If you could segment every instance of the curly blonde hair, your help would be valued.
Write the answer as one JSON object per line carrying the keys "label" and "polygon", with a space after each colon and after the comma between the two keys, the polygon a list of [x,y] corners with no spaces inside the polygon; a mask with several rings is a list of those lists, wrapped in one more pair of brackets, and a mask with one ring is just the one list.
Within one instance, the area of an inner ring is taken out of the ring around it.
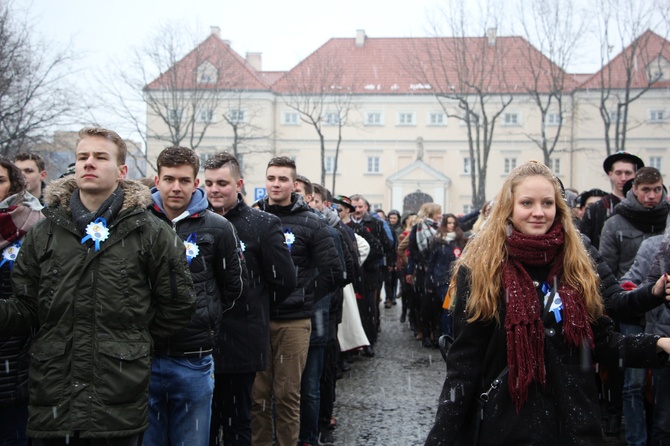
{"label": "curly blonde hair", "polygon": [[594,320],[603,314],[603,304],[599,289],[600,282],[593,262],[582,242],[581,238],[572,221],[570,210],[562,197],[561,188],[558,181],[547,167],[540,163],[531,161],[521,165],[512,171],[506,180],[497,196],[486,225],[482,229],[467,245],[456,265],[450,286],[450,291],[453,295],[459,268],[466,267],[470,272],[470,295],[466,304],[466,311],[469,321],[499,319],[499,305],[501,293],[503,267],[508,255],[506,242],[508,235],[508,228],[514,207],[514,192],[516,187],[528,177],[539,176],[546,178],[554,188],[555,194],[556,214],[555,218],[561,222],[565,234],[563,275],[560,280],[578,291],[584,300],[584,305],[590,319]]}

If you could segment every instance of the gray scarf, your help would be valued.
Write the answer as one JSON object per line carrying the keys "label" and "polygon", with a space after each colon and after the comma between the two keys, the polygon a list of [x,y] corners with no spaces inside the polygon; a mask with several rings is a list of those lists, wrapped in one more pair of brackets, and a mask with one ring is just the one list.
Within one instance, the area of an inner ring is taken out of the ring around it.
{"label": "gray scarf", "polygon": [[111,226],[114,220],[117,216],[122,207],[124,200],[124,194],[120,184],[115,191],[106,199],[96,211],[90,211],[85,207],[81,201],[79,188],[75,189],[71,197],[70,206],[74,223],[77,229],[83,234],[85,234],[86,228],[90,223],[101,217],[105,219],[107,227]]}

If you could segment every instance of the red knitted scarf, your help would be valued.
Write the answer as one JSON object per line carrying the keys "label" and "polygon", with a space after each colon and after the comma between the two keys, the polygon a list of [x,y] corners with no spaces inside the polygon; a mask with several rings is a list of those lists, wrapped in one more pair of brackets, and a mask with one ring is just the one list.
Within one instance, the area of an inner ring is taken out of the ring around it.
{"label": "red knitted scarf", "polygon": [[509,391],[518,412],[527,398],[529,385],[533,380],[545,384],[544,341],[544,328],[541,318],[541,309],[536,289],[531,278],[523,265],[540,266],[551,264],[550,272],[546,280],[553,286],[555,276],[558,280],[559,286],[557,291],[563,302],[562,325],[565,342],[576,347],[581,346],[584,339],[593,348],[593,336],[582,298],[578,291],[562,282],[564,254],[564,232],[561,223],[557,221],[545,235],[529,235],[513,230],[507,241],[508,257],[503,266],[503,285],[506,293],[505,300],[506,307],[505,328],[507,335],[507,358],[509,369]]}

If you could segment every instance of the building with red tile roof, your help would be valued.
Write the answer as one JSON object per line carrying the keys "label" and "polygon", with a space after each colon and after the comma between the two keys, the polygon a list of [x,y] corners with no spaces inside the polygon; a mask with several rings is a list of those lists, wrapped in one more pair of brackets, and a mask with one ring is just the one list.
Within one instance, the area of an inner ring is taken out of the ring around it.
{"label": "building with red tile roof", "polygon": [[[203,159],[215,152],[236,147],[243,162],[247,191],[263,192],[266,161],[278,154],[294,157],[300,174],[320,183],[322,160],[325,168],[325,186],[340,194],[364,193],[374,208],[401,209],[407,195],[424,192],[450,212],[466,212],[472,207],[471,174],[479,165],[470,152],[469,130],[479,129],[484,139],[483,127],[464,125],[464,102],[496,125],[486,127],[492,138],[485,184],[487,199],[493,198],[507,174],[517,165],[530,159],[543,160],[543,153],[534,141],[540,139],[542,127],[550,139],[561,130],[548,164],[566,185],[580,190],[609,187],[601,167],[605,152],[603,123],[599,113],[603,74],[607,71],[611,92],[621,91],[625,56],[640,44],[634,59],[636,70],[631,86],[635,92],[650,87],[629,109],[629,120],[636,124],[628,132],[626,148],[662,170],[668,157],[668,84],[670,80],[670,49],[666,40],[648,30],[597,74],[571,74],[565,72],[520,36],[498,36],[493,32],[484,37],[452,38],[370,38],[360,29],[353,38],[332,38],[287,72],[262,72],[260,53],[249,53],[243,59],[215,32],[175,65],[147,86],[148,93],[170,89],[170,79],[181,78],[180,88],[186,96],[198,91],[216,91],[218,99],[208,117],[208,127],[197,149]],[[564,106],[559,109],[554,105],[542,116],[530,93],[535,92],[545,100],[551,95],[560,95]],[[167,126],[149,112],[146,120],[156,132],[167,131]],[[160,141],[149,141],[148,150],[155,157],[164,144]],[[650,73],[657,77],[652,85],[644,84]],[[336,155],[338,172],[333,175]]]}

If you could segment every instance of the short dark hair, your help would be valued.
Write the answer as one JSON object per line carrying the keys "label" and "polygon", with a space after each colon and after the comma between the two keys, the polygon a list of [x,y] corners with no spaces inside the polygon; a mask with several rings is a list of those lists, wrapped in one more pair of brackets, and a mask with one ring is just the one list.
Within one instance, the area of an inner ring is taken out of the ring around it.
{"label": "short dark hair", "polygon": [[25,191],[26,187],[26,182],[25,177],[20,169],[8,158],[4,156],[0,155],[0,166],[6,169],[7,171],[10,183],[10,188],[8,192],[8,196],[16,194],[20,192]]}
{"label": "short dark hair", "polygon": [[77,145],[84,139],[87,137],[102,137],[114,143],[117,148],[117,165],[124,165],[126,160],[127,152],[127,147],[125,141],[115,132],[111,130],[99,127],[84,127],[78,133],[78,138],[75,145]]}
{"label": "short dark hair", "polygon": [[181,146],[172,146],[164,149],[159,155],[157,159],[157,167],[158,175],[160,175],[160,171],[162,167],[175,167],[183,165],[190,165],[194,171],[194,177],[197,176],[199,169],[199,159],[194,150],[193,149]]}
{"label": "short dark hair", "polygon": [[292,170],[293,174],[293,180],[296,181],[296,173],[297,169],[295,161],[290,158],[286,156],[278,156],[271,159],[268,163],[266,170],[270,167],[288,167]]}
{"label": "short dark hair", "polygon": [[41,172],[45,170],[45,160],[41,156],[36,153],[30,152],[22,152],[17,154],[16,154],[14,158],[14,162],[19,161],[25,161],[30,160],[34,161],[39,171]]}
{"label": "short dark hair", "polygon": [[214,170],[219,169],[227,165],[229,166],[232,176],[238,179],[241,178],[241,172],[239,163],[236,157],[232,154],[226,151],[215,154],[208,158],[204,164],[204,170]]}
{"label": "short dark hair", "polygon": [[651,184],[656,183],[660,181],[662,184],[663,180],[661,173],[656,168],[652,167],[642,167],[636,171],[635,178],[633,182],[633,186],[637,186],[640,184]]}
{"label": "short dark hair", "polygon": [[312,185],[313,189],[313,194],[316,195],[318,194],[321,197],[322,201],[330,201],[328,200],[327,199],[327,189],[319,184],[314,184]]}
{"label": "short dark hair", "polygon": [[313,186],[310,180],[306,177],[302,175],[296,175],[295,180],[300,182],[304,184],[306,186],[304,187],[306,195],[312,195],[313,193]]}

